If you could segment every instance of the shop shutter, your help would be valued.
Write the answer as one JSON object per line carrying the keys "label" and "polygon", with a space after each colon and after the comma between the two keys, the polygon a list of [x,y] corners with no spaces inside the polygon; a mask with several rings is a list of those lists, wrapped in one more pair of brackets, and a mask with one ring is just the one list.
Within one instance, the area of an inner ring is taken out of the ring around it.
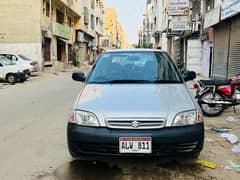
{"label": "shop shutter", "polygon": [[225,22],[222,22],[216,26],[215,27],[215,33],[214,51],[213,70],[212,74],[213,78],[220,78],[225,79],[227,76],[227,68],[228,50],[229,32],[229,26],[227,21],[223,21]]}
{"label": "shop shutter", "polygon": [[230,46],[229,55],[228,73],[228,78],[231,78],[232,76],[240,73],[240,16],[237,16],[232,19],[231,28]]}

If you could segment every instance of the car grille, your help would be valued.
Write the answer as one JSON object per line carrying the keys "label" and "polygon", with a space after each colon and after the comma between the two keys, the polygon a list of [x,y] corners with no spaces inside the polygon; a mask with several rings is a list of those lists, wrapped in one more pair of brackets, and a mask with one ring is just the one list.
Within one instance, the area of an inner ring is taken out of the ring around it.
{"label": "car grille", "polygon": [[154,129],[163,128],[165,124],[166,119],[164,118],[151,118],[135,117],[133,118],[130,117],[126,118],[107,118],[106,121],[107,125],[109,128],[118,129]]}
{"label": "car grille", "polygon": [[[198,141],[194,141],[196,142],[192,142],[181,144],[183,143],[175,144],[169,144],[165,143],[161,144],[154,144],[153,142],[152,153],[148,155],[150,156],[152,155],[159,156],[171,156],[182,153],[191,153],[199,149]],[[114,155],[120,155],[119,150],[119,144],[94,144],[96,143],[91,144],[87,144],[74,142],[73,145],[75,149],[79,152],[88,153],[96,153]]]}

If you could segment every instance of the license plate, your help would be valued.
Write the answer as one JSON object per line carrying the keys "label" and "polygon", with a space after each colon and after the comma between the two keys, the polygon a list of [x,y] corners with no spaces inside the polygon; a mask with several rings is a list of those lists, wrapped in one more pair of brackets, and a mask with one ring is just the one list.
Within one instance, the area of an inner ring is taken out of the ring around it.
{"label": "license plate", "polygon": [[120,137],[119,140],[119,152],[122,153],[137,153],[150,154],[152,151],[152,141],[151,137]]}

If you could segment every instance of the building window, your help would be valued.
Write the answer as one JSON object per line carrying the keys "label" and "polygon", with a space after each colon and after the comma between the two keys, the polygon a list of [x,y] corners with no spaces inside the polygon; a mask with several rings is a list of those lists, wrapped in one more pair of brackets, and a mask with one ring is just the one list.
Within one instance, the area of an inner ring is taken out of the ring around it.
{"label": "building window", "polygon": [[71,27],[73,26],[73,19],[72,18],[68,16],[67,21],[68,26]]}
{"label": "building window", "polygon": [[91,0],[91,8],[94,9],[95,9],[95,0]]}
{"label": "building window", "polygon": [[106,38],[103,42],[103,46],[105,47],[109,47],[110,45],[108,38],[107,40]]}
{"label": "building window", "polygon": [[62,24],[64,24],[64,13],[59,10],[56,10],[56,22]]}
{"label": "building window", "polygon": [[46,7],[45,8],[46,0],[43,0],[43,5],[42,3],[43,7],[42,5],[43,9],[43,15],[45,15]]}
{"label": "building window", "polygon": [[84,24],[87,25],[89,24],[89,12],[87,7],[84,7]]}
{"label": "building window", "polygon": [[96,21],[96,25],[98,28],[99,24],[99,18],[97,16]]}
{"label": "building window", "polygon": [[50,15],[50,6],[49,2],[46,2],[46,16],[49,17]]}
{"label": "building window", "polygon": [[214,8],[214,1],[212,0],[207,0],[206,3],[206,10],[207,12]]}
{"label": "building window", "polygon": [[95,18],[92,14],[91,16],[91,29],[94,30],[95,28]]}

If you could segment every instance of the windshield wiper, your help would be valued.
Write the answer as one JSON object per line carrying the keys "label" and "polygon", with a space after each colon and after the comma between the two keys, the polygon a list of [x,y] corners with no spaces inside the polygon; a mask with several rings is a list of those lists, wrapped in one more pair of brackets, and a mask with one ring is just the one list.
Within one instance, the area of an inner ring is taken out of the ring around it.
{"label": "windshield wiper", "polygon": [[117,83],[115,84],[122,83],[148,83],[151,81],[145,80],[112,80],[108,81],[100,82],[101,83],[108,83],[112,84]]}

